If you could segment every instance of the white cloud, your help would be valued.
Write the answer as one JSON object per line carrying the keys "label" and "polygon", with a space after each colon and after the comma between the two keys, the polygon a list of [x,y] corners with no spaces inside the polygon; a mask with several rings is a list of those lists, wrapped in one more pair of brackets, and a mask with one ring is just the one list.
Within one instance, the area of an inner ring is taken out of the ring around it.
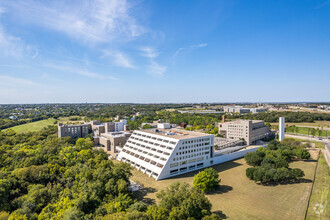
{"label": "white cloud", "polygon": [[16,85],[23,86],[34,86],[39,85],[39,84],[30,80],[25,79],[21,78],[12,77],[10,76],[0,75],[0,84],[5,85],[7,85],[13,87],[18,86]]}
{"label": "white cloud", "polygon": [[101,57],[112,57],[113,59],[114,64],[120,67],[129,68],[135,68],[135,67],[132,63],[128,57],[128,56],[121,52],[109,50],[103,50],[104,55]]}
{"label": "white cloud", "polygon": [[151,61],[149,66],[148,67],[148,74],[155,76],[164,76],[162,75],[166,72],[167,68],[166,66],[159,65],[157,62],[153,61]]}
{"label": "white cloud", "polygon": [[35,47],[30,45],[26,45],[21,39],[13,36],[7,33],[1,25],[0,26],[0,55],[7,57],[13,57],[17,58],[28,57],[33,59],[37,57],[39,53],[38,49]]}
{"label": "white cloud", "polygon": [[141,49],[140,47],[140,51],[143,53],[141,55],[148,58],[152,59],[157,57],[159,56],[159,52],[157,52],[154,48],[150,47],[142,47]]}
{"label": "white cloud", "polygon": [[31,23],[60,32],[62,32],[75,39],[96,43],[109,42],[115,39],[125,40],[129,40],[142,34],[147,30],[145,28],[138,24],[131,12],[131,5],[125,0],[95,0],[57,1],[43,1],[20,0],[16,1],[8,1],[3,3],[9,9],[13,16],[19,16],[22,22]]}
{"label": "white cloud", "polygon": [[202,43],[195,45],[191,45],[187,47],[181,48],[180,48],[175,52],[174,57],[178,56],[180,53],[184,52],[186,53],[191,52],[196,49],[205,47],[209,44],[203,43]]}
{"label": "white cloud", "polygon": [[78,68],[71,66],[60,64],[49,63],[45,63],[44,66],[50,68],[56,69],[61,71],[69,73],[76,74],[92,78],[104,80],[107,79],[113,80],[117,80],[115,77],[102,75],[85,69]]}

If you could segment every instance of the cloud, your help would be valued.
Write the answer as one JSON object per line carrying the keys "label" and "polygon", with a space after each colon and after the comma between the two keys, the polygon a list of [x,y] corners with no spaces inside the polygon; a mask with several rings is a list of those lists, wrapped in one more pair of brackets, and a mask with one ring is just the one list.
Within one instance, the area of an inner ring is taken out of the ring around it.
{"label": "cloud", "polygon": [[117,80],[115,77],[102,75],[97,73],[92,72],[85,69],[77,68],[76,67],[59,64],[49,63],[45,63],[44,66],[46,67],[55,69],[69,73],[77,74],[79,75],[102,80],[108,79],[113,80]]}
{"label": "cloud", "polygon": [[197,49],[200,48],[206,47],[209,44],[203,43],[202,43],[195,45],[191,45],[187,47],[181,48],[180,48],[175,52],[174,57],[177,57],[180,53],[184,52],[187,53],[192,52],[192,51]]}
{"label": "cloud", "polygon": [[146,32],[145,28],[138,24],[135,18],[132,14],[131,5],[125,0],[99,0],[51,1],[16,0],[18,1],[8,1],[3,3],[10,11],[12,15],[20,18],[22,22],[38,25],[56,31],[64,33],[70,37],[87,42],[97,43],[108,42],[117,39],[122,40],[124,39],[129,40],[138,36]]}
{"label": "cloud", "polygon": [[124,54],[124,53],[117,51],[107,50],[103,50],[104,55],[100,58],[108,57],[112,57],[113,59],[114,64],[120,67],[129,68],[136,68],[131,62],[127,55]]}
{"label": "cloud", "polygon": [[39,84],[30,80],[25,79],[21,78],[17,78],[9,76],[1,75],[0,76],[0,84],[5,85],[11,86],[11,87],[19,85],[20,86],[34,86],[39,85]]}
{"label": "cloud", "polygon": [[4,30],[3,26],[0,25],[0,55],[7,57],[12,57],[19,58],[26,57],[34,59],[38,56],[39,52],[37,48],[31,45],[26,45],[20,38],[16,37],[13,36],[9,34]]}
{"label": "cloud", "polygon": [[158,77],[164,76],[162,75],[166,72],[167,68],[166,66],[159,65],[158,63],[154,61],[150,61],[150,65],[148,65],[148,74],[155,76],[160,76]]}
{"label": "cloud", "polygon": [[140,51],[143,53],[141,55],[148,58],[152,59],[157,57],[159,56],[159,52],[157,52],[154,48],[150,47],[142,47],[141,49],[140,47]]}

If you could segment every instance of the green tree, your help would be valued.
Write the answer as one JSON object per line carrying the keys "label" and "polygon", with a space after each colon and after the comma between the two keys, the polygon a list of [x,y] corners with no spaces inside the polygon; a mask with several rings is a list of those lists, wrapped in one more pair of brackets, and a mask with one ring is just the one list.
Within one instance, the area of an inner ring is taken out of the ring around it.
{"label": "green tree", "polygon": [[218,172],[212,168],[208,168],[204,170],[195,175],[193,181],[193,186],[194,186],[198,188],[203,192],[207,192],[211,191],[215,189],[219,186],[220,181]]}
{"label": "green tree", "polygon": [[305,149],[301,148],[296,151],[296,156],[300,159],[309,159],[310,157],[310,153]]}

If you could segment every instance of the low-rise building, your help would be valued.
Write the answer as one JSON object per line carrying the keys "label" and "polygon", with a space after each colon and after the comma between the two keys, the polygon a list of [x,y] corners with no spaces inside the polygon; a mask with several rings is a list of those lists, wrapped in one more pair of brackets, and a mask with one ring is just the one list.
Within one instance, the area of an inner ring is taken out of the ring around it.
{"label": "low-rise building", "polygon": [[223,108],[224,112],[231,113],[240,113],[238,114],[250,113],[250,109],[246,108],[245,108],[242,106],[224,106]]}
{"label": "low-rise building", "polygon": [[268,126],[266,126],[262,120],[237,120],[235,121],[226,122],[222,123],[219,123],[219,134],[226,138],[233,139],[239,139],[244,140],[249,145],[256,143],[256,141],[271,137],[275,135],[275,133],[270,131]]}
{"label": "low-rise building", "polygon": [[120,152],[128,139],[131,135],[131,134],[132,133],[120,131],[122,132],[115,132],[103,133],[98,137],[95,139],[94,140],[96,145],[101,145],[107,153],[113,157],[117,157]]}
{"label": "low-rise building", "polygon": [[92,128],[90,123],[87,123],[75,125],[65,125],[61,123],[59,123],[58,126],[58,137],[66,137],[68,136],[72,138],[82,138],[92,132]]}

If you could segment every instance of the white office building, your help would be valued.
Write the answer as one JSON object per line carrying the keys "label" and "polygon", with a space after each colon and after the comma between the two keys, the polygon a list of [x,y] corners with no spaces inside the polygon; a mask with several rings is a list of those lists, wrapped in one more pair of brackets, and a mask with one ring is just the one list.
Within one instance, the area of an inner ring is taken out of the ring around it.
{"label": "white office building", "polygon": [[125,131],[124,126],[127,125],[127,121],[126,119],[122,119],[122,120],[119,121],[121,122],[114,122],[115,130],[115,132],[124,131],[124,129]]}
{"label": "white office building", "polygon": [[280,117],[279,120],[279,141],[282,141],[285,137],[285,119],[284,117]]}
{"label": "white office building", "polygon": [[213,135],[176,129],[171,129],[157,128],[158,129],[135,130],[116,159],[129,163],[139,170],[153,177],[157,180],[164,179],[184,173],[213,165],[214,137]]}

